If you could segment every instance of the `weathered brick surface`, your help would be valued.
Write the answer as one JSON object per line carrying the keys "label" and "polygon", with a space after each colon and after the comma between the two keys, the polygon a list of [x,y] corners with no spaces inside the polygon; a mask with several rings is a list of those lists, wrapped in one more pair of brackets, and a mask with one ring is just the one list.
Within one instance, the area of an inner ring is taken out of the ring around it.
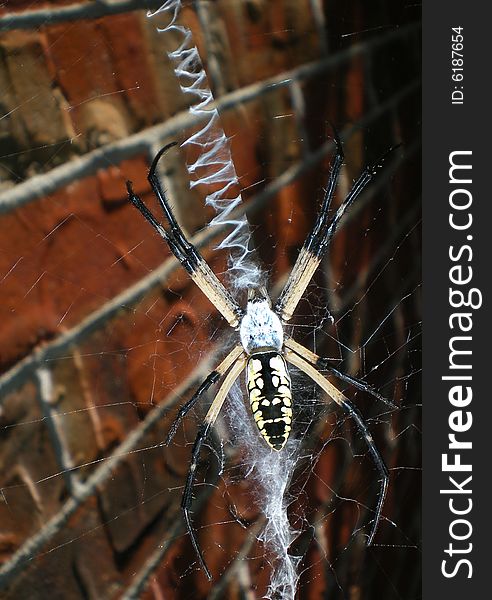
{"label": "weathered brick surface", "polygon": [[9,32],[0,41],[0,102],[3,114],[8,116],[2,120],[0,136],[2,153],[6,158],[5,167],[2,171],[2,178],[21,180],[23,173],[33,174],[44,169],[43,165],[55,166],[69,159],[73,152],[73,148],[69,142],[75,135],[64,100],[59,90],[53,86],[52,73],[49,63],[45,59],[47,41],[43,33],[27,32]]}
{"label": "weathered brick surface", "polygon": [[[161,241],[152,236],[140,245],[146,230],[144,223],[135,223],[134,210],[127,202],[123,176],[119,172],[117,180],[120,186],[119,205],[108,213],[104,201],[108,196],[107,180],[101,175],[104,195],[101,199],[99,177],[92,177],[76,182],[39,202],[22,207],[0,219],[0,229],[2,233],[1,270],[6,275],[2,284],[2,307],[3,317],[1,361],[5,367],[28,352],[33,346],[72,326],[100,305],[102,299],[110,299],[159,263],[168,252]],[[135,166],[122,166],[133,178],[137,190],[149,190],[145,179],[146,163],[137,160]],[[110,206],[114,205],[114,189]],[[16,340],[12,346],[7,340]],[[136,246],[135,253],[129,253]]]}
{"label": "weathered brick surface", "polygon": [[[26,32],[12,32],[2,41],[3,58],[7,68],[13,93],[15,97],[17,107],[30,139],[31,147],[53,144],[71,138],[71,133],[65,126],[61,108],[52,90],[52,78],[49,67],[44,58],[47,42],[45,36],[36,33]],[[29,98],[28,103],[22,101]]]}

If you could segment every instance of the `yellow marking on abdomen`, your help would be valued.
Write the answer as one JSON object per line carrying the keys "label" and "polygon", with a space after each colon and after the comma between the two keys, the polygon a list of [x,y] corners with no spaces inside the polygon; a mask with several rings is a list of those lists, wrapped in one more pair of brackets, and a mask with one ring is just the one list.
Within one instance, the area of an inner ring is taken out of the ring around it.
{"label": "yellow marking on abdomen", "polygon": [[290,378],[285,361],[279,353],[273,351],[255,354],[249,359],[247,369],[247,385],[252,412],[260,433],[271,448],[278,451],[282,449],[288,438],[291,430],[292,414],[292,402]]}

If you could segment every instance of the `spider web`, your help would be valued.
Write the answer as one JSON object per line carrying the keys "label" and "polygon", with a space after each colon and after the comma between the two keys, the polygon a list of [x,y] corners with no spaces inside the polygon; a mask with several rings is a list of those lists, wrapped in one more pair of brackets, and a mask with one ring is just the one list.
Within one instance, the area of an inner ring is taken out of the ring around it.
{"label": "spider web", "polygon": [[[333,361],[337,368],[364,378],[402,407],[396,412],[344,384],[340,387],[361,409],[391,472],[390,491],[374,547],[365,547],[378,492],[377,474],[364,444],[350,420],[327,402],[301,374],[294,372],[295,429],[285,452],[277,456],[263,447],[244,404],[244,389],[239,385],[231,395],[205,451],[195,492],[193,521],[217,581],[207,586],[182,526],[179,504],[193,440],[207,403],[195,409],[169,449],[162,443],[176,408],[231,345],[232,335],[170,259],[157,268],[140,250],[150,243],[166,253],[143,227],[116,259],[101,262],[76,243],[68,249],[69,261],[47,273],[35,259],[53,243],[67,249],[79,229],[104,247],[116,248],[113,234],[74,203],[66,219],[47,229],[33,221],[30,246],[2,247],[7,266],[2,272],[4,291],[10,277],[22,282],[25,304],[51,278],[74,291],[71,301],[59,315],[59,333],[54,340],[39,338],[25,358],[9,365],[2,379],[4,449],[2,489],[6,551],[21,550],[7,566],[10,597],[18,597],[33,580],[45,579],[36,592],[40,598],[49,596],[50,577],[67,578],[67,595],[97,597],[140,597],[144,590],[173,589],[172,597],[292,597],[296,588],[300,597],[358,597],[412,598],[418,596],[419,491],[419,335],[418,198],[410,199],[402,212],[395,210],[419,143],[411,138],[404,151],[360,200],[344,221],[330,253],[298,308],[290,332],[296,340]],[[301,242],[296,229],[302,221],[307,231],[327,175],[330,140],[325,143],[325,113],[317,115],[306,106],[306,93],[293,82],[265,112],[270,120],[282,125],[262,134],[260,147],[296,144],[291,163],[265,151],[255,172],[238,168],[242,190],[249,198],[254,245],[269,276],[273,296],[279,292]],[[366,111],[356,125],[345,130],[347,163],[339,184],[339,202],[360,169],[394,141],[389,136],[376,136],[378,118],[385,119],[417,89],[411,81]],[[120,296],[110,296],[105,282],[116,267],[135,258],[142,276],[137,285],[124,280]],[[219,276],[226,271],[227,255],[216,250],[215,233],[205,229],[194,236]],[[315,189],[308,213],[293,192],[305,173]],[[88,315],[82,315],[77,302],[87,294],[103,303]],[[303,146],[313,125],[323,130],[315,149]],[[113,587],[93,582],[103,564]],[[11,307],[6,300],[3,308],[23,315],[23,302]],[[109,152],[102,160],[109,167],[120,164]],[[81,271],[95,274],[87,291]],[[370,128],[365,143],[356,131],[359,126]],[[56,164],[57,147],[42,171]],[[357,161],[351,157],[367,146],[371,149]],[[66,372],[75,369],[80,375],[75,384]],[[175,135],[170,125],[157,139]],[[58,234],[73,224],[69,240]],[[18,202],[12,192],[3,205]],[[62,207],[65,198],[55,198],[53,206]],[[158,144],[151,138],[149,156]],[[203,223],[211,219],[202,210]]]}

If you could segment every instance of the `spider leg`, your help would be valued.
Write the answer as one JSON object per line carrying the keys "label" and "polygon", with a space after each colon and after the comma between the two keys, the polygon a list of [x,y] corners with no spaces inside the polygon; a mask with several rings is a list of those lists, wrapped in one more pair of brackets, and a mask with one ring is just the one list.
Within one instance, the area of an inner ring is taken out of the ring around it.
{"label": "spider leg", "polygon": [[336,145],[336,153],[333,159],[325,195],[316,221],[312,231],[306,240],[294,266],[288,280],[275,305],[275,310],[283,321],[289,321],[297,305],[320,262],[316,255],[312,250],[312,246],[316,242],[320,243],[320,238],[326,235],[326,230],[328,223],[328,213],[337,183],[344,156],[342,145],[336,130],[334,128],[334,138]]}
{"label": "spider leg", "polygon": [[166,446],[170,444],[176,433],[179,425],[182,420],[207,390],[222,377],[235,361],[239,358],[243,351],[242,345],[236,345],[229,353],[226,357],[205,379],[191,398],[184,404],[180,408],[174,421],[171,426],[165,441]]}
{"label": "spider leg", "polygon": [[232,366],[225,378],[205,417],[203,424],[199,428],[193,447],[190,467],[188,473],[181,504],[186,525],[187,530],[190,536],[193,547],[197,555],[200,564],[208,579],[211,580],[212,576],[207,566],[199,545],[196,534],[193,529],[190,516],[190,509],[192,501],[192,491],[195,478],[195,474],[202,446],[211,428],[215,422],[225,400],[232,386],[245,367],[246,361],[246,356],[240,356]]}
{"label": "spider leg", "polygon": [[309,377],[320,387],[341,407],[349,414],[356,424],[360,432],[363,436],[381,477],[381,487],[372,528],[368,540],[367,544],[371,546],[381,517],[382,509],[386,496],[389,480],[389,473],[384,461],[379,452],[359,410],[348,398],[326,379],[306,360],[288,348],[285,351],[286,360],[301,370]]}
{"label": "spider leg", "polygon": [[291,338],[286,337],[284,341],[284,345],[316,367],[327,370],[340,379],[346,382],[360,390],[368,393],[394,410],[400,408],[393,402],[386,398],[365,381],[354,377],[336,369],[329,364],[328,360],[319,356]]}
{"label": "spider leg", "polygon": [[188,241],[173,214],[165,194],[162,189],[156,173],[156,168],[159,160],[166,151],[176,144],[172,143],[161,149],[154,159],[149,172],[148,179],[169,224],[169,229],[164,228],[133,190],[131,181],[126,182],[129,199],[144,217],[167,243],[173,253],[190,275],[192,279],[226,319],[231,327],[237,328],[242,314],[240,308],[195,247]]}
{"label": "spider leg", "polygon": [[393,147],[387,152],[375,163],[365,169],[355,183],[345,199],[332,217],[328,219],[328,213],[343,160],[343,154],[340,141],[335,131],[335,139],[337,147],[337,151],[332,164],[325,197],[313,229],[306,240],[301,250],[287,282],[276,303],[275,310],[284,322],[289,321],[305,290],[321,261],[327,249],[339,223],[345,213],[364,189],[372,180],[381,168],[389,155],[397,146]]}

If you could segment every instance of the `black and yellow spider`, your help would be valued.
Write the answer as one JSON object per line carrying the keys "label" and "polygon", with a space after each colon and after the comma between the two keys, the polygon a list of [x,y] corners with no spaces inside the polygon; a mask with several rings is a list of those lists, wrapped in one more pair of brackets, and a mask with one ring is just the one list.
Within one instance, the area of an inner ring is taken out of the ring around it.
{"label": "black and yellow spider", "polygon": [[158,161],[173,144],[166,145],[155,157],[149,171],[148,179],[168,222],[168,228],[164,228],[133,191],[131,182],[127,182],[129,199],[162,237],[196,284],[220,312],[238,335],[238,342],[220,364],[205,379],[191,399],[181,407],[167,437],[166,444],[173,438],[181,421],[209,387],[224,378],[199,430],[193,446],[191,462],[182,498],[182,507],[188,532],[204,572],[210,580],[211,575],[198,544],[190,519],[190,511],[195,474],[202,445],[215,421],[232,386],[245,368],[248,394],[253,416],[260,433],[273,451],[281,451],[290,435],[292,419],[292,403],[291,384],[287,363],[294,365],[310,378],[333,400],[351,416],[365,440],[381,477],[380,492],[368,544],[372,543],[380,519],[389,479],[388,470],[358,409],[344,394],[320,373],[319,368],[326,369],[338,378],[372,395],[395,409],[394,404],[383,397],[365,382],[334,369],[317,355],[284,334],[283,327],[290,319],[329,245],[339,222],[346,211],[376,174],[393,148],[373,165],[365,169],[333,216],[329,218],[329,210],[344,157],[340,140],[335,133],[337,151],[332,162],[326,193],[314,227],[303,246],[286,284],[273,309],[266,288],[249,289],[246,310],[241,309],[194,246],[186,239],[172,212],[156,173]]}

